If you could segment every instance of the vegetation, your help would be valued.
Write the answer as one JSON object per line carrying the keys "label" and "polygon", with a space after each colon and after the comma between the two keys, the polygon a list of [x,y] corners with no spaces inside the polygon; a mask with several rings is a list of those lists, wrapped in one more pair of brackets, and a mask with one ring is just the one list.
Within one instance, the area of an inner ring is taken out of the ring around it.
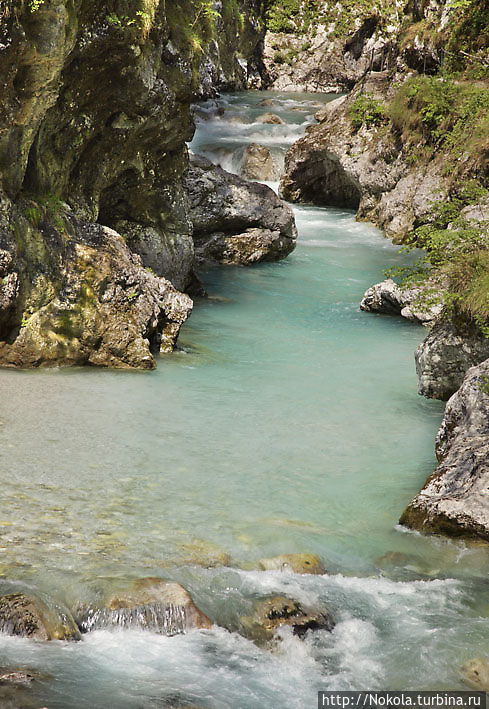
{"label": "vegetation", "polygon": [[359,129],[363,124],[369,128],[386,122],[387,118],[386,108],[383,102],[376,99],[370,94],[361,92],[349,108],[349,114],[352,124],[355,129]]}
{"label": "vegetation", "polygon": [[357,0],[353,2],[346,0],[340,4],[335,2],[324,2],[320,0],[267,0],[266,5],[266,24],[269,31],[277,33],[294,33],[298,35],[315,34],[317,26],[321,24],[327,27],[332,27],[331,36],[345,36],[353,31],[357,22],[373,15],[377,16],[380,24],[389,25],[394,19],[398,22],[399,16],[395,0],[380,0],[373,6],[369,0]]}

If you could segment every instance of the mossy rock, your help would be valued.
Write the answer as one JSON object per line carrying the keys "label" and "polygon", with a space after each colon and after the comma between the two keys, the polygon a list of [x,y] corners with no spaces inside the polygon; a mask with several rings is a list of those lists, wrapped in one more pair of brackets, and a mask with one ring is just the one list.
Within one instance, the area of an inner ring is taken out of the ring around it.
{"label": "mossy rock", "polygon": [[317,609],[306,608],[296,601],[280,596],[266,599],[258,603],[252,616],[241,617],[241,632],[259,645],[264,644],[273,639],[277,630],[282,627],[290,627],[296,636],[303,638],[309,630],[322,630],[331,631],[334,626],[334,622],[330,614]]}
{"label": "mossy rock", "polygon": [[0,630],[6,634],[42,640],[80,640],[80,634],[74,621],[68,610],[61,610],[50,608],[40,599],[36,595],[20,593],[14,593],[0,597]]}
{"label": "mossy rock", "polygon": [[283,554],[275,557],[262,559],[258,562],[260,570],[275,571],[286,571],[301,574],[307,574],[324,575],[326,571],[319,557],[313,554],[301,553],[295,554]]}

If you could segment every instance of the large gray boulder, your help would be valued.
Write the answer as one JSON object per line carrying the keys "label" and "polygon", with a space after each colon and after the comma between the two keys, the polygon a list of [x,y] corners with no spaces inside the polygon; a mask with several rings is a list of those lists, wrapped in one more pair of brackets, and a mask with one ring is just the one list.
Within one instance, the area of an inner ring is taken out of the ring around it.
{"label": "large gray boulder", "polygon": [[400,523],[423,532],[440,533],[455,536],[478,537],[489,541],[489,359],[479,365],[469,369],[461,387],[448,401],[443,421],[439,430],[436,442],[436,452],[439,464],[420,492],[407,507],[400,519]]}
{"label": "large gray boulder", "polygon": [[202,156],[192,155],[190,168],[186,176],[186,187],[190,205],[190,216],[194,230],[195,253],[197,262],[213,261],[225,264],[246,265],[263,261],[274,261],[284,258],[295,248],[297,233],[292,209],[282,202],[270,188],[259,183],[249,182],[218,167]]}
{"label": "large gray boulder", "polygon": [[466,372],[469,368],[489,358],[489,341],[477,328],[466,326],[458,330],[453,323],[443,321],[436,324],[415,352],[416,369],[418,378],[418,391],[421,395],[431,398],[446,400],[460,388]]}

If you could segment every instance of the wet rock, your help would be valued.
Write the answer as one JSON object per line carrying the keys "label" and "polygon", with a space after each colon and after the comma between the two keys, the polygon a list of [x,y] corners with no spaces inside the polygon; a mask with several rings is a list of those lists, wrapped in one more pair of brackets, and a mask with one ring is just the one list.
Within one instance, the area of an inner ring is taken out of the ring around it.
{"label": "wet rock", "polygon": [[298,554],[284,554],[274,557],[261,559],[259,562],[259,568],[263,570],[280,571],[287,571],[300,574],[312,574],[321,575],[327,573],[318,556],[311,554]]}
{"label": "wet rock", "polygon": [[270,99],[266,98],[259,101],[256,105],[259,107],[271,107],[275,105],[275,101],[272,99]]}
{"label": "wet rock", "polygon": [[262,644],[272,640],[277,630],[284,626],[290,627],[295,635],[301,638],[310,630],[324,630],[331,631],[334,626],[334,622],[328,613],[305,607],[296,601],[281,596],[277,596],[258,603],[253,616],[241,618],[241,632],[258,644]]}
{"label": "wet rock", "polygon": [[28,673],[23,671],[11,671],[7,672],[0,672],[0,685],[13,685],[28,686],[32,683],[34,679],[34,675]]}
{"label": "wet rock", "polygon": [[241,168],[241,176],[247,179],[254,180],[271,180],[274,176],[274,165],[272,155],[269,149],[264,146],[257,143],[251,143],[246,147]]}
{"label": "wet rock", "polygon": [[0,597],[0,631],[7,634],[41,640],[76,640],[80,638],[80,634],[70,613],[67,609],[62,609],[47,606],[41,599],[34,595],[21,593],[14,593]]}
{"label": "wet rock", "polygon": [[489,340],[476,327],[470,326],[457,327],[454,323],[441,322],[436,324],[415,352],[416,370],[418,378],[418,391],[421,395],[431,398],[446,400],[460,388],[466,372],[469,368],[489,358]]}
{"label": "wet rock", "polygon": [[256,118],[256,122],[264,124],[283,124],[283,121],[278,115],[268,112]]}
{"label": "wet rock", "polygon": [[196,606],[188,592],[180,584],[153,577],[148,577],[133,582],[130,587],[108,597],[103,605],[79,609],[77,616],[78,624],[82,632],[88,632],[95,629],[111,627],[137,627],[170,636],[185,633],[194,628],[210,628],[212,624],[209,618]]}
{"label": "wet rock", "polygon": [[262,261],[274,261],[286,257],[296,246],[297,231],[292,210],[277,197],[274,192],[265,185],[247,181],[223,170],[201,156],[192,155],[191,166],[186,177],[186,186],[190,204],[190,215],[194,228],[193,236],[197,263],[208,261],[246,265]]}
{"label": "wet rock", "polygon": [[420,492],[407,507],[400,519],[400,523],[423,532],[445,534],[451,536],[474,537],[489,541],[489,500],[487,492],[489,485],[489,359],[481,364],[469,369],[460,388],[448,401],[436,442],[436,453],[439,464]]}
{"label": "wet rock", "polygon": [[489,692],[489,665],[488,661],[480,658],[475,658],[466,662],[461,668],[462,678],[463,682],[477,691]]}
{"label": "wet rock", "polygon": [[401,288],[390,278],[382,282],[374,285],[366,291],[360,305],[360,310],[392,315],[400,315],[407,319],[424,325],[431,324],[440,317],[443,307],[440,303],[426,304],[427,291],[430,290],[430,286],[421,287]]}

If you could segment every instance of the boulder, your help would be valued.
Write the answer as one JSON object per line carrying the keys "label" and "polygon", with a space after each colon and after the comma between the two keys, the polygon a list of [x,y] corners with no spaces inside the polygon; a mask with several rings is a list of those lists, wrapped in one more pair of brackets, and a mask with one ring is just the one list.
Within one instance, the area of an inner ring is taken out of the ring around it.
{"label": "boulder", "polygon": [[487,660],[475,658],[466,662],[461,669],[463,682],[476,691],[489,692],[489,664]]}
{"label": "boulder", "polygon": [[284,124],[283,120],[277,115],[269,112],[265,113],[256,118],[256,122],[264,124]]}
{"label": "boulder", "polygon": [[270,150],[264,146],[257,143],[251,143],[246,147],[240,172],[241,176],[250,180],[271,180],[274,176],[274,165],[272,156]]}
{"label": "boulder", "polygon": [[258,644],[263,644],[273,639],[277,630],[282,627],[290,627],[295,635],[303,639],[308,630],[324,630],[331,631],[335,625],[329,613],[305,607],[298,602],[281,596],[277,596],[262,601],[257,604],[253,615],[241,618],[241,632]]}
{"label": "boulder", "polygon": [[275,101],[272,99],[267,98],[260,100],[256,105],[259,107],[271,107],[275,105]]}
{"label": "boulder", "polygon": [[296,554],[284,554],[274,557],[261,559],[259,562],[259,568],[263,570],[276,571],[286,571],[301,574],[312,574],[321,575],[327,573],[318,556],[312,554],[298,553]]}
{"label": "boulder", "polygon": [[391,279],[387,279],[382,282],[374,285],[366,291],[360,305],[360,309],[364,311],[393,315],[400,315],[409,320],[425,325],[431,324],[440,317],[443,307],[440,302],[430,302],[422,296],[429,296],[430,285],[406,288],[398,285]]}
{"label": "boulder", "polygon": [[297,235],[293,211],[285,204],[265,185],[247,181],[223,170],[201,156],[192,155],[191,166],[186,176],[186,185],[190,206],[190,215],[194,230],[193,234],[197,263],[212,261],[225,264],[246,265],[262,261],[274,261],[285,257],[295,248]]}
{"label": "boulder", "polygon": [[69,611],[54,606],[50,607],[35,595],[20,592],[6,595],[0,597],[0,631],[7,634],[41,640],[78,640],[80,635],[74,620]]}
{"label": "boulder", "polygon": [[431,398],[446,400],[459,389],[468,369],[473,366],[489,358],[489,339],[485,337],[478,328],[471,326],[458,327],[452,323],[443,321],[436,324],[416,350],[415,354],[416,368],[418,379],[418,391],[421,395]]}
{"label": "boulder", "polygon": [[148,577],[134,581],[129,587],[109,596],[100,606],[81,607],[77,614],[78,624],[82,632],[88,632],[95,629],[111,627],[137,627],[170,636],[185,633],[192,629],[210,628],[212,624],[209,618],[196,606],[188,592],[180,584],[153,577]]}
{"label": "boulder", "polygon": [[22,254],[14,241],[11,246],[11,253],[16,253],[15,266],[0,282],[0,365],[30,367],[91,364],[106,367],[151,369],[155,367],[154,353],[172,351],[180,329],[191,312],[193,301],[167,281],[143,267],[140,257],[131,252],[120,234],[99,224],[79,220],[67,209],[64,213],[67,227],[55,226],[47,219],[36,227],[20,216],[18,223],[25,229]]}
{"label": "boulder", "polygon": [[479,538],[489,542],[489,359],[481,364],[469,369],[460,388],[448,401],[443,420],[436,439],[436,453],[439,464],[433,474],[429,476],[422,490],[410,503],[400,518],[400,523],[423,532],[446,534],[450,536]]}

